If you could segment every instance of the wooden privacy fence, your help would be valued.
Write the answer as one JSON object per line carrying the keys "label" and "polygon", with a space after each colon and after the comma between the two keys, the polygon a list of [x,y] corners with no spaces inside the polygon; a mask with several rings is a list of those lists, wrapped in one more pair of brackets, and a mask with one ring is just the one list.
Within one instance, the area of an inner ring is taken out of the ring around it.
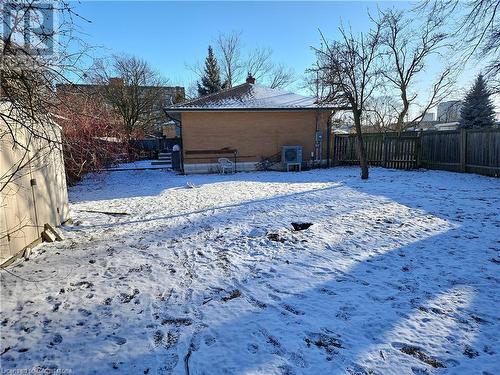
{"label": "wooden privacy fence", "polygon": [[[369,165],[400,169],[408,169],[423,168],[476,173],[493,176],[500,176],[500,129],[461,129],[463,130],[443,131],[407,132],[399,134],[395,133],[372,133],[363,135]],[[347,165],[358,164],[356,135],[351,134],[347,135],[333,135],[332,140],[333,151],[332,160],[333,165]]]}
{"label": "wooden privacy fence", "polygon": [[160,152],[164,150],[171,149],[174,145],[182,143],[180,139],[153,138],[148,139],[141,139],[131,140],[130,142],[133,147],[140,150],[156,152]]}
{"label": "wooden privacy fence", "polygon": [[[386,134],[376,133],[374,134],[364,134],[363,137],[368,160],[370,165],[401,169],[412,169],[417,167],[418,161],[418,134],[406,134],[399,136],[392,134]],[[333,138],[333,165],[351,165],[359,163],[357,152],[357,140],[355,135],[335,135]]]}

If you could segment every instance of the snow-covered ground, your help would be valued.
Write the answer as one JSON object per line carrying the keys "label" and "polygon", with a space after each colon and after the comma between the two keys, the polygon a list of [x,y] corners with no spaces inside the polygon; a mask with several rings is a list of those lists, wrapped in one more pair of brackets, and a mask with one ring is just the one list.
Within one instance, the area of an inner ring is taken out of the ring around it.
{"label": "snow-covered ground", "polygon": [[[346,374],[500,374],[500,180],[481,176],[428,171],[408,172],[373,168],[369,181],[360,181],[357,168],[337,168],[299,173],[260,172],[231,175],[179,176],[167,171],[123,171],[91,177],[70,190],[74,225],[64,228],[65,242],[41,245],[34,256],[1,272],[1,370],[34,368],[70,370],[77,374]],[[312,222],[310,229],[293,232],[291,222]],[[129,215],[109,215],[87,211],[125,212]]]}

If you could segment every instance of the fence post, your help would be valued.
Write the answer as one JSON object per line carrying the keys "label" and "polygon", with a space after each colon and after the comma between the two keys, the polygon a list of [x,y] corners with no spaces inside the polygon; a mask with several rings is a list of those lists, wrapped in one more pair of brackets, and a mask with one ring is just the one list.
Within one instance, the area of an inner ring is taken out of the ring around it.
{"label": "fence post", "polygon": [[336,137],[335,133],[332,135],[331,144],[329,147],[332,154],[332,156],[328,155],[327,165],[328,167],[332,166],[336,166],[336,148],[335,143]]}
{"label": "fence post", "polygon": [[462,128],[460,131],[460,171],[462,172],[466,172],[466,165],[467,159],[466,161],[467,147],[467,130]]}
{"label": "fence post", "polygon": [[422,133],[423,132],[419,131],[415,140],[415,149],[416,153],[415,158],[416,163],[415,168],[417,169],[421,167],[421,151],[422,153],[421,138]]}
{"label": "fence post", "polygon": [[383,145],[382,143],[383,151],[383,156],[382,165],[385,169],[387,166],[387,147],[386,143],[387,137],[386,139],[386,135],[384,132],[383,139]]}

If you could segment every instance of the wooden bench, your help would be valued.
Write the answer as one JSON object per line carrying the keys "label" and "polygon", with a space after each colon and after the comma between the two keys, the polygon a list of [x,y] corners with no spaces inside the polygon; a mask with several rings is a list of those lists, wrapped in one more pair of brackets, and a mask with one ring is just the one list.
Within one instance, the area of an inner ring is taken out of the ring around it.
{"label": "wooden bench", "polygon": [[186,150],[185,153],[187,155],[215,155],[232,154],[236,155],[238,150],[234,149],[224,148],[223,149],[213,150]]}
{"label": "wooden bench", "polygon": [[202,150],[186,150],[185,153],[187,160],[189,155],[194,157],[189,157],[189,159],[205,159],[208,157],[209,158],[213,158],[217,159],[218,156],[233,155],[234,160],[235,170],[236,172],[237,149],[223,148],[222,149]]}

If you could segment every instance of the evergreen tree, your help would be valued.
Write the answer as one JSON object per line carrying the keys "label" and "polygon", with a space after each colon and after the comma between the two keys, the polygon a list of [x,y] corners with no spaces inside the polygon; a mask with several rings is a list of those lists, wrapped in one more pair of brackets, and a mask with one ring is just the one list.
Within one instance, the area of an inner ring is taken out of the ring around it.
{"label": "evergreen tree", "polygon": [[204,75],[201,79],[201,83],[198,81],[198,94],[201,96],[218,92],[222,90],[224,85],[221,81],[220,75],[220,71],[217,60],[214,54],[211,45],[208,48],[208,55],[205,61]]}
{"label": "evergreen tree", "polygon": [[470,91],[467,94],[461,110],[461,126],[465,128],[492,127],[494,123],[495,114],[494,107],[490,98],[490,93],[487,88],[483,76],[479,75]]}

